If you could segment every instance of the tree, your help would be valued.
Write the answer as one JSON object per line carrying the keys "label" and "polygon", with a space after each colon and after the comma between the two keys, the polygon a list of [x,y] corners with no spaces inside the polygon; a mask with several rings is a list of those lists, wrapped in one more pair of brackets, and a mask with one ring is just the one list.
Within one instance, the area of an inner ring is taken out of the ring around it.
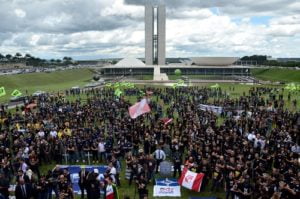
{"label": "tree", "polygon": [[24,58],[27,59],[29,59],[33,57],[29,54],[25,54]]}
{"label": "tree", "polygon": [[72,58],[70,57],[63,57],[63,61],[65,65],[73,64],[72,63]]}
{"label": "tree", "polygon": [[254,55],[250,56],[245,56],[240,59],[243,61],[250,61],[254,62],[253,61],[260,65],[264,64],[267,60],[267,56],[263,55]]}
{"label": "tree", "polygon": [[1,60],[6,57],[0,53],[0,60]]}
{"label": "tree", "polygon": [[12,59],[12,55],[8,54],[5,56],[7,60],[11,60]]}
{"label": "tree", "polygon": [[22,57],[22,54],[18,52],[15,54],[15,57],[20,58]]}
{"label": "tree", "polygon": [[182,73],[180,69],[176,69],[174,73],[175,73],[176,76],[180,76]]}

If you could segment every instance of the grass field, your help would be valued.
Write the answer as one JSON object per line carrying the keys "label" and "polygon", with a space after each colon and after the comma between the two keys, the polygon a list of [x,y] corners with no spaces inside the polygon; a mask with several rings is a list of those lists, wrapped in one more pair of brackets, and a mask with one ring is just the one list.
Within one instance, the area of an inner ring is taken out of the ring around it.
{"label": "grass field", "polygon": [[273,82],[277,81],[282,82],[300,82],[300,70],[281,69],[251,69],[251,72],[253,76],[259,79],[273,81]]}
{"label": "grass field", "polygon": [[11,94],[14,89],[18,89],[20,91],[25,95],[27,90],[29,95],[30,94],[38,90],[46,91],[50,92],[54,91],[55,92],[75,86],[82,86],[88,83],[93,77],[93,73],[88,69],[75,69],[71,70],[68,70],[49,73],[39,73],[23,74],[4,76],[0,76],[0,87],[5,87],[6,92],[6,96],[0,97],[0,102],[8,101],[11,96]]}

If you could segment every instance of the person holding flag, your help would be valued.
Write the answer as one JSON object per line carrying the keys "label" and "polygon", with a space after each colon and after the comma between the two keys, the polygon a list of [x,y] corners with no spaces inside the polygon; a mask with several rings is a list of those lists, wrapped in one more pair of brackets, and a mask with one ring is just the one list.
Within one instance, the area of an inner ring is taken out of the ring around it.
{"label": "person holding flag", "polygon": [[184,187],[191,190],[198,192],[200,192],[201,187],[203,179],[205,174],[203,173],[196,173],[189,170],[187,169],[189,168],[185,167],[179,180],[178,181],[179,184]]}
{"label": "person holding flag", "polygon": [[104,195],[105,199],[119,199],[119,196],[117,187],[114,183],[113,185],[113,180],[109,175],[105,180],[106,184],[104,188]]}

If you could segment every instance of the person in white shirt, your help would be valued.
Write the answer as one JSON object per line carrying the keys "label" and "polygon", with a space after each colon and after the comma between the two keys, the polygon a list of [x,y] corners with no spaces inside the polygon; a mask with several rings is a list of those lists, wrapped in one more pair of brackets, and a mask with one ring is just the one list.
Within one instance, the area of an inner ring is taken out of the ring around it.
{"label": "person in white shirt", "polygon": [[105,143],[102,139],[98,144],[98,161],[99,159],[101,163],[102,161],[102,157],[105,161],[106,159],[105,150],[106,152],[105,147]]}
{"label": "person in white shirt", "polygon": [[25,173],[26,173],[28,166],[25,162],[25,161],[21,159],[20,162],[20,170],[24,171],[22,172]]}
{"label": "person in white shirt", "polygon": [[166,155],[164,151],[159,147],[154,153],[154,156],[156,160],[156,173],[158,173],[158,168],[161,162],[166,159]]}
{"label": "person in white shirt", "polygon": [[256,138],[256,134],[255,136],[254,132],[252,132],[247,135],[247,139],[250,141],[254,141]]}
{"label": "person in white shirt", "polygon": [[38,136],[42,138],[45,136],[45,132],[41,130],[41,131],[38,132]]}
{"label": "person in white shirt", "polygon": [[117,171],[115,167],[114,167],[112,162],[110,162],[108,166],[109,171],[109,175],[112,179],[113,183],[116,183],[116,177]]}
{"label": "person in white shirt", "polygon": [[53,130],[50,131],[50,134],[51,138],[56,138],[57,136],[57,131],[53,129]]}

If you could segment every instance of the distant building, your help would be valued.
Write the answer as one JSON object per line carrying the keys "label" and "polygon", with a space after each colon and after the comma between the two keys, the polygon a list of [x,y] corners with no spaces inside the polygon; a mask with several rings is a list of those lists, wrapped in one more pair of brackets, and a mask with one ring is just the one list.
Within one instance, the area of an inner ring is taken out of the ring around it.
{"label": "distant building", "polygon": [[31,68],[30,66],[26,66],[26,63],[24,62],[0,62],[0,69],[24,69]]}
{"label": "distant building", "polygon": [[186,59],[184,63],[173,63],[169,65],[146,65],[141,61],[137,59],[133,58],[126,58],[120,61],[114,65],[107,65],[101,68],[103,75],[111,76],[128,75],[153,75],[155,66],[160,68],[160,72],[169,75],[174,75],[176,69],[180,69],[182,71],[182,75],[193,75],[228,76],[250,76],[250,71],[249,67],[234,65],[235,61],[239,58],[229,57],[199,57],[197,58],[191,58],[188,62]]}
{"label": "distant building", "polygon": [[[152,64],[164,65],[166,62],[166,9],[165,5],[160,4],[158,5],[154,5],[149,1],[147,1],[145,7],[145,59],[146,65],[154,65]],[[154,27],[156,24],[157,28]],[[157,32],[154,31],[157,30]]]}

